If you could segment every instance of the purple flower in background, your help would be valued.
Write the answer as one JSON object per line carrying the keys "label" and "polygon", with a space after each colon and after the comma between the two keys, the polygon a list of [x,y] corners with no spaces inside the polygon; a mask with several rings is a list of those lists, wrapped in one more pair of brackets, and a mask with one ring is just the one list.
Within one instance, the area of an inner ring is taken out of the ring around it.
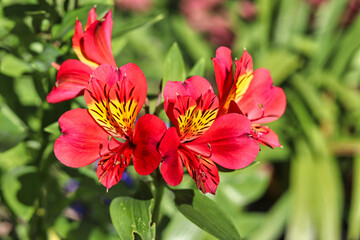
{"label": "purple flower in background", "polygon": [[75,192],[78,188],[80,184],[79,181],[78,181],[75,179],[72,178],[66,183],[65,190],[67,193],[71,193]]}

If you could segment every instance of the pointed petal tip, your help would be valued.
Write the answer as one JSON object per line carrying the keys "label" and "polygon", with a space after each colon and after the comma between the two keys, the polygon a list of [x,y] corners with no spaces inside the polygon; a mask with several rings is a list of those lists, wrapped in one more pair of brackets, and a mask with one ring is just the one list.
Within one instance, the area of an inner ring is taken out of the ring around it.
{"label": "pointed petal tip", "polygon": [[52,62],[51,64],[53,68],[56,68],[54,69],[58,70],[60,69],[60,65],[58,63]]}

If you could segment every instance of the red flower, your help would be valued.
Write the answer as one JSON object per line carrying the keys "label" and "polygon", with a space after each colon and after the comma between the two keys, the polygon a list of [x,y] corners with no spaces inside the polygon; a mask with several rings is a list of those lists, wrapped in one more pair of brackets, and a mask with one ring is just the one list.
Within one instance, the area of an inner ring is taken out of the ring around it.
{"label": "red flower", "polygon": [[164,92],[164,97],[165,101],[164,106],[167,114],[174,126],[168,129],[160,143],[159,150],[163,157],[163,161],[161,167],[161,172],[166,182],[171,185],[177,185],[182,181],[183,175],[183,163],[190,175],[195,181],[199,189],[204,193],[208,192],[215,194],[216,189],[219,182],[218,170],[215,163],[229,169],[239,169],[245,167],[251,163],[257,155],[259,148],[257,143],[250,137],[251,125],[250,121],[244,116],[237,114],[229,114],[216,118],[218,111],[218,99],[207,80],[201,77],[194,76],[184,82],[168,82],[165,87]]}
{"label": "red flower", "polygon": [[284,92],[281,88],[273,86],[273,82],[268,69],[258,69],[253,72],[253,65],[252,58],[244,49],[244,53],[240,60],[235,60],[235,77],[233,77],[231,50],[225,47],[219,47],[216,52],[216,58],[213,59],[216,80],[219,92],[220,106],[219,116],[228,113],[240,113],[248,117],[252,124],[252,135],[261,144],[266,145],[272,148],[282,146],[279,142],[278,137],[268,126],[264,126],[259,124],[272,122],[280,117],[284,113],[286,105],[286,97]]}
{"label": "red flower", "polygon": [[68,111],[60,117],[59,124],[62,130],[62,134],[55,142],[54,151],[57,158],[64,164],[71,167],[83,167],[99,159],[97,170],[99,181],[108,189],[119,181],[125,168],[129,165],[132,155],[135,170],[142,175],[148,175],[157,168],[161,160],[161,156],[156,147],[166,130],[165,124],[156,116],[147,114],[139,118],[135,125],[136,117],[145,101],[147,88],[146,79],[139,67],[134,64],[130,63],[118,69],[106,64],[98,67],[93,73],[89,84],[85,91],[85,100],[89,110],[77,109]]}
{"label": "red flower", "polygon": [[96,20],[97,16],[95,7],[90,10],[84,32],[80,21],[76,20],[75,33],[72,40],[73,44],[73,49],[80,60],[68,60],[63,63],[58,70],[57,79],[52,90],[47,97],[47,101],[51,103],[56,103],[74,98],[83,94],[84,90],[87,86],[90,78],[90,74],[101,64],[109,64],[116,67],[116,64],[112,53],[111,42],[112,26],[113,26],[111,10],[100,20]]}

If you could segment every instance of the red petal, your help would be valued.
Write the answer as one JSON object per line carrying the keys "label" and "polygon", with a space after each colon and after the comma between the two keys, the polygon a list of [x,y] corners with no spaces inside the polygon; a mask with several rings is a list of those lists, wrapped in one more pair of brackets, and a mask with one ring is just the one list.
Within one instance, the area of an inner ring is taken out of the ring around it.
{"label": "red petal", "polygon": [[62,135],[55,141],[54,151],[55,155],[59,161],[68,166],[73,167],[83,167],[95,161],[100,158],[102,154],[106,154],[108,151],[109,142],[108,137],[109,135],[98,126],[85,109],[75,109],[67,112],[62,115],[59,120],[59,124],[62,132]]}
{"label": "red petal", "polygon": [[121,179],[123,172],[130,162],[132,153],[132,150],[127,141],[123,144],[119,145],[117,151],[107,155],[103,156],[99,161],[97,169],[97,175],[100,182],[108,189],[119,182]]}
{"label": "red petal", "polygon": [[233,83],[233,75],[232,62],[231,51],[229,48],[225,47],[219,47],[216,51],[216,57],[212,59],[213,61],[214,68],[216,81],[218,89],[220,102],[220,107],[222,108],[226,101],[227,97],[230,92],[231,87]]}
{"label": "red petal", "polygon": [[[216,96],[212,91],[208,90],[209,91],[200,97],[195,101],[192,97],[184,96],[178,96],[173,109],[173,117],[178,122],[174,125],[178,128],[180,137],[182,142],[186,141],[190,141],[196,138],[204,133],[212,124],[216,117],[218,109],[218,100]],[[172,117],[169,118],[172,119]]]}
{"label": "red petal", "polygon": [[[81,54],[81,43],[80,43],[82,38],[83,38],[84,33],[81,22],[78,20],[76,20],[75,28],[75,32],[73,37],[72,39],[73,47],[74,49],[78,49]],[[79,54],[77,53],[79,52],[75,51],[76,54]],[[79,55],[78,56],[79,58]]]}
{"label": "red petal", "polygon": [[235,102],[236,101],[231,101],[229,105],[228,113],[236,113],[244,115],[239,107]]}
{"label": "red petal", "polygon": [[250,85],[248,90],[238,104],[241,110],[246,114],[253,123],[265,123],[273,121],[277,119],[284,113],[286,106],[286,97],[284,92],[281,88],[273,86],[273,81],[268,70],[266,69],[259,69],[254,72],[254,77]]}
{"label": "red petal", "polygon": [[142,72],[140,68],[134,64],[130,63],[120,68],[119,69],[119,80],[111,89],[109,95],[110,104],[109,105],[111,112],[115,120],[127,136],[132,137],[133,127],[135,123],[136,117],[138,113],[141,109],[146,99],[147,85],[145,77]]}
{"label": "red petal", "polygon": [[136,87],[137,90],[139,95],[138,98],[138,104],[140,107],[139,111],[140,110],[144,103],[147,95],[147,82],[145,76],[142,71],[136,64],[132,63],[129,63],[119,68],[120,75],[120,79],[124,79],[122,80],[130,82],[126,84],[128,84]]}
{"label": "red petal", "polygon": [[83,38],[83,54],[90,60],[99,64],[103,64],[106,63],[116,67],[116,64],[113,55],[111,47],[111,39],[113,23],[111,9],[104,17],[102,21],[94,21],[88,28],[85,32]]}
{"label": "red petal", "polygon": [[85,32],[91,24],[97,20],[96,7],[93,7],[89,12],[88,16],[88,20],[86,25],[85,28]]}
{"label": "red petal", "polygon": [[153,172],[159,165],[161,161],[161,156],[157,149],[158,144],[166,131],[166,126],[163,121],[153,115],[147,114],[139,118],[135,126],[133,142],[134,146],[133,153],[134,157],[133,158],[134,167],[137,172],[142,175],[147,175]]}
{"label": "red petal", "polygon": [[91,75],[92,78],[96,79],[105,83],[109,85],[109,87],[111,87],[122,78],[120,73],[118,69],[108,64],[102,64],[94,70],[94,71]]}
{"label": "red petal", "polygon": [[163,94],[165,101],[164,106],[166,112],[167,110],[169,101],[170,102],[175,102],[177,98],[177,96],[189,96],[196,100],[202,95],[208,92],[209,90],[213,92],[213,90],[210,84],[205,78],[198,76],[194,76],[190,78],[183,82],[177,81],[168,81],[164,89],[164,94]]}
{"label": "red petal", "polygon": [[93,78],[92,78],[85,92],[84,97],[90,114],[97,123],[106,131],[111,135],[120,138],[124,137],[124,133],[122,129],[114,118],[111,112],[108,99],[109,96],[110,86],[103,81]]}
{"label": "red petal", "polygon": [[239,114],[231,113],[222,116],[216,119],[213,124],[207,132],[198,138],[191,142],[186,144],[187,147],[197,153],[208,156],[210,148],[211,155],[210,159],[223,167],[231,169],[239,169],[248,166],[257,156],[259,149],[258,143],[250,137],[251,125],[250,121],[245,117]]}
{"label": "red petal", "polygon": [[179,157],[178,152],[178,148],[180,144],[180,139],[175,128],[171,126],[166,132],[159,145],[158,149],[161,154],[163,158],[163,162],[162,162],[160,171],[165,181],[170,185],[174,186],[180,184],[183,178],[183,166],[182,162]]}
{"label": "red petal", "polygon": [[57,74],[57,79],[55,85],[52,90],[47,97],[47,101],[50,103],[56,103],[74,98],[79,95],[82,95],[84,90],[88,84],[92,70],[92,69],[85,64],[77,60],[67,60],[61,65],[59,70]]}
{"label": "red petal", "polygon": [[209,159],[190,151],[186,148],[181,147],[179,153],[179,154],[184,164],[188,171],[190,176],[194,179],[198,187],[204,194],[208,192],[214,194],[215,194],[217,187],[219,183],[219,179],[218,170],[214,162]]}
{"label": "red petal", "polygon": [[[167,82],[167,83],[164,89],[164,97],[165,99],[164,106],[166,113],[170,120],[179,131],[180,136],[185,139],[187,135],[191,138],[193,138],[193,130],[188,134],[184,134],[185,128],[191,127],[194,117],[197,116],[194,122],[198,122],[202,113],[218,110],[218,100],[209,82],[204,78],[198,76],[194,76],[183,82]],[[197,107],[198,104],[201,107]],[[189,123],[187,127],[185,126]]]}
{"label": "red petal", "polygon": [[245,49],[242,56],[240,59],[241,60],[236,60],[235,63],[236,67],[235,68],[235,79],[238,79],[239,77],[239,76],[254,72],[253,71],[253,61],[251,56]]}
{"label": "red petal", "polygon": [[239,102],[247,91],[252,81],[253,77],[253,65],[252,58],[244,49],[244,53],[240,60],[236,60],[235,63],[236,66],[235,71],[235,77],[233,86],[232,86],[230,99],[227,100],[229,101],[234,100],[235,102]]}
{"label": "red petal", "polygon": [[267,126],[259,126],[253,125],[253,130],[252,134],[255,140],[256,140],[260,143],[271,148],[280,147],[282,146],[279,141],[277,134],[273,131]]}
{"label": "red petal", "polygon": [[[280,147],[282,146],[279,141],[278,137],[275,132],[274,132],[267,126],[260,126],[256,124],[252,124],[252,134],[253,138],[263,145],[268,146],[272,148],[276,147]],[[238,113],[243,115],[237,104],[233,101],[231,101],[229,108],[229,113]]]}
{"label": "red petal", "polygon": [[146,97],[147,85],[145,77],[140,68],[134,64],[130,63],[118,69],[106,64],[99,66],[92,75],[92,79],[85,94],[85,100],[91,114],[98,122],[102,126],[111,134],[118,137],[123,137],[124,134],[132,138],[133,129],[137,115],[145,101]]}
{"label": "red petal", "polygon": [[76,19],[75,31],[74,35],[72,39],[73,47],[73,49],[79,60],[93,69],[94,69],[99,65],[97,61],[89,60],[83,50],[83,40],[84,34],[81,22],[77,20]]}

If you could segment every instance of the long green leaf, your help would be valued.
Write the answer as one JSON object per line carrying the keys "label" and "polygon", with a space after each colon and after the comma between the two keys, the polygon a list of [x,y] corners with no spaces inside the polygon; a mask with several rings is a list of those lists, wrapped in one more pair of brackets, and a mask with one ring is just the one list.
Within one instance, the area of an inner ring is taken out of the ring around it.
{"label": "long green leaf", "polygon": [[295,159],[291,163],[291,168],[290,191],[291,195],[290,208],[291,209],[286,234],[286,239],[293,240],[291,239],[301,240],[312,239],[315,237],[312,228],[314,222],[312,215],[311,207],[313,204],[311,196],[312,192],[311,188],[313,180],[313,160],[309,149],[303,140],[299,139],[297,142]]}
{"label": "long green leaf", "polygon": [[289,193],[285,193],[276,203],[272,208],[267,214],[264,222],[258,230],[253,234],[248,238],[252,240],[273,239],[279,239],[283,231],[288,215],[290,208],[290,200]]}
{"label": "long green leaf", "polygon": [[220,239],[240,239],[240,235],[233,224],[230,218],[211,200],[202,194],[197,191],[188,189],[186,190],[174,190],[175,196],[175,201],[177,209],[187,218],[195,224],[207,232]]}
{"label": "long green leaf", "polygon": [[185,71],[185,67],[183,58],[177,43],[174,43],[168,52],[166,56],[166,57],[164,65],[164,69],[162,86],[164,87],[168,81],[184,81],[186,76]]}
{"label": "long green leaf", "polygon": [[205,60],[206,59],[202,58],[198,60],[192,68],[189,73],[189,76],[193,76],[195,75],[199,76],[203,76],[205,72]]}
{"label": "long green leaf", "polygon": [[129,25],[125,26],[120,26],[122,27],[118,29],[120,30],[115,29],[113,34],[113,38],[116,38],[132,31],[141,29],[142,28],[148,28],[159,22],[164,19],[164,15],[163,14],[159,14],[154,17],[153,17],[146,19],[142,19],[135,22],[129,24],[128,22],[125,22]]}
{"label": "long green leaf", "polygon": [[348,238],[349,240],[354,239],[359,239],[360,237],[360,157],[358,154],[358,156],[354,158],[353,177],[353,183],[352,196],[350,210],[349,221]]}

